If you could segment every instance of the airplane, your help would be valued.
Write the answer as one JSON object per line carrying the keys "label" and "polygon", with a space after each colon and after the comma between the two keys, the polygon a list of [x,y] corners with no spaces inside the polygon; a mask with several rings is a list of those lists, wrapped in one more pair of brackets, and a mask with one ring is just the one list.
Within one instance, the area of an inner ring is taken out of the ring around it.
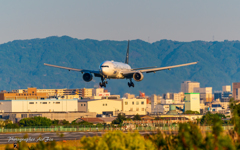
{"label": "airplane", "polygon": [[132,78],[133,79],[138,82],[143,80],[144,76],[143,73],[150,73],[159,71],[164,70],[169,70],[173,68],[191,65],[197,64],[199,62],[194,62],[183,64],[171,66],[163,67],[155,67],[157,66],[152,67],[134,68],[132,69],[129,64],[129,39],[127,49],[125,61],[124,63],[122,62],[106,61],[102,62],[99,67],[99,70],[89,70],[72,68],[44,63],[44,65],[48,66],[53,67],[64,69],[71,71],[77,71],[82,73],[83,75],[83,80],[86,82],[90,82],[93,78],[93,73],[95,77],[100,77],[102,81],[98,84],[102,87],[106,87],[107,82],[106,79],[125,79],[125,78],[130,80],[131,81],[127,83],[129,87],[134,87],[134,83],[132,82]]}

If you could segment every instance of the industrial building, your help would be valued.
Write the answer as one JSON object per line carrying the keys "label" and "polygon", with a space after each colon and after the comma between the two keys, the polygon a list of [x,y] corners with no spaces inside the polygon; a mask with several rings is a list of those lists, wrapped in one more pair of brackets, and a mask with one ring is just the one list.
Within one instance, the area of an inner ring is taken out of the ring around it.
{"label": "industrial building", "polygon": [[146,105],[147,107],[146,99],[83,99],[78,101],[78,111],[87,112],[96,112],[97,114],[112,115],[114,116],[118,114],[119,113],[123,113],[126,115],[136,115],[134,114],[145,115],[146,113]]}
{"label": "industrial building", "polygon": [[0,112],[4,113],[5,112],[11,112],[9,113],[16,112],[77,112],[78,110],[78,99],[68,99],[62,100],[64,99],[59,100],[55,99],[49,99],[45,100],[0,100]]}

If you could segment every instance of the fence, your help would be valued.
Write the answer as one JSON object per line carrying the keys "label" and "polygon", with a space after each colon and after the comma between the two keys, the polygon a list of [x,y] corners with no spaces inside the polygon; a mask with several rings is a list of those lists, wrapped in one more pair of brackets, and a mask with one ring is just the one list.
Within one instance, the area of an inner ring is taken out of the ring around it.
{"label": "fence", "polygon": [[[165,131],[178,131],[179,128],[178,125],[174,125],[158,127],[154,126],[133,126],[125,125],[127,126],[117,127],[98,127],[94,126],[76,127],[65,127],[61,126],[57,127],[34,127],[28,128],[30,127],[22,128],[16,128],[10,129],[0,128],[0,133],[22,133],[27,132],[25,133],[32,132],[75,132],[94,131],[96,132],[101,131],[107,131],[118,130],[127,131],[131,130],[146,131],[158,131],[156,130]],[[211,131],[213,127],[209,126],[200,126],[200,129],[204,131]],[[223,129],[226,130],[231,130],[235,127],[231,126],[223,126]]]}

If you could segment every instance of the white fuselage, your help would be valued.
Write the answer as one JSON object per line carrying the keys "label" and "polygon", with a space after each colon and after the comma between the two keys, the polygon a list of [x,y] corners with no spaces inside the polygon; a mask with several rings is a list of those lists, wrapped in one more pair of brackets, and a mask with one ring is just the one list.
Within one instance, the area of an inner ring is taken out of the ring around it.
{"label": "white fuselage", "polygon": [[108,61],[104,61],[99,67],[101,73],[104,77],[108,78],[119,79],[123,79],[124,77],[121,73],[121,71],[130,71],[131,69],[131,67],[127,64],[120,62]]}

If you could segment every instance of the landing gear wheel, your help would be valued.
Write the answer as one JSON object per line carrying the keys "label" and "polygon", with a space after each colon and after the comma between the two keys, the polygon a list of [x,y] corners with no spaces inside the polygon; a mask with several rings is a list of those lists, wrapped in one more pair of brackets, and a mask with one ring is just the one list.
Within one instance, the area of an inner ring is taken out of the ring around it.
{"label": "landing gear wheel", "polygon": [[128,86],[131,87],[131,86],[134,87],[134,83],[132,82],[128,82]]}
{"label": "landing gear wheel", "polygon": [[100,87],[106,87],[106,85],[108,82],[103,80],[106,80],[103,78],[101,78],[102,82],[99,83]]}

